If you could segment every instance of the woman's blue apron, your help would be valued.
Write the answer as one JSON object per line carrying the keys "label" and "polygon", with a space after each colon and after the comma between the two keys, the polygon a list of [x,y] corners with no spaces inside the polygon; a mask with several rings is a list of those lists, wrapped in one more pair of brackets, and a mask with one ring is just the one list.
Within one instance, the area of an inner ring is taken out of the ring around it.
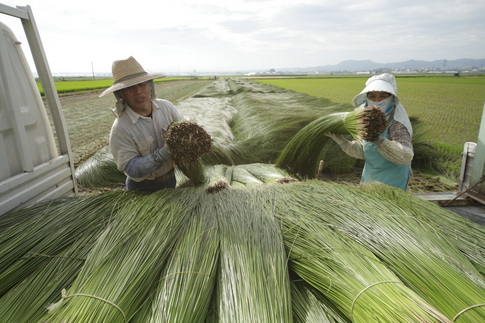
{"label": "woman's blue apron", "polygon": [[[365,159],[364,167],[361,179],[362,183],[367,183],[377,181],[406,191],[410,176],[410,165],[399,165],[392,162],[383,157],[378,150],[376,145],[371,142],[363,141],[363,147]],[[392,120],[387,128],[381,135],[386,138],[388,138],[388,130],[390,125],[395,120]]]}

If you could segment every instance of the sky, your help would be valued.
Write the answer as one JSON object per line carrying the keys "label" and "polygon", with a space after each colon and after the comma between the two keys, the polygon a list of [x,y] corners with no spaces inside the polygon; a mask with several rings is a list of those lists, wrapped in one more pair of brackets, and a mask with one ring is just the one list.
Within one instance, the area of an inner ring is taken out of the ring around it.
{"label": "sky", "polygon": [[[485,59],[485,0],[376,0],[357,1],[339,0],[161,0],[24,0],[18,1],[0,0],[0,3],[13,7],[29,5],[32,9],[52,73],[111,73],[112,62],[132,56],[149,72],[175,73],[245,71],[298,67],[334,65],[346,60],[369,60],[380,63],[402,62],[413,59],[429,61],[468,58]],[[7,25],[23,44],[28,61],[32,63],[20,20],[0,14],[0,21]]]}

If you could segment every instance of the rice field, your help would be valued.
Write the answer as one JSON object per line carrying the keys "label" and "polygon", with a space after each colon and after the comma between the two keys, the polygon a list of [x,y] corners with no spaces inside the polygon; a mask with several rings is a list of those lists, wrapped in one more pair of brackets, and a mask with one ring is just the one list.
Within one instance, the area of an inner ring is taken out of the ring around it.
{"label": "rice field", "polygon": [[[57,92],[60,93],[81,92],[84,91],[101,89],[105,89],[113,85],[113,80],[110,78],[106,79],[89,80],[71,81],[56,81],[55,84]],[[164,78],[162,79],[157,79],[153,81],[156,83],[177,80],[180,78]],[[44,94],[42,86],[38,81],[37,85],[42,96]]]}
{"label": "rice field", "polygon": [[[483,112],[485,97],[485,76],[475,77],[397,77],[398,91],[399,98],[410,116],[416,118],[423,124],[424,138],[431,144],[454,153],[460,153],[465,142],[477,142],[480,123]],[[352,78],[300,79],[257,79],[257,81],[297,92],[306,94],[320,98],[325,98],[337,103],[350,103],[352,98],[365,87],[366,78],[357,77]]]}
{"label": "rice field", "polygon": [[[329,100],[242,78],[222,78],[216,81],[198,81],[200,90],[189,97],[174,103],[186,117],[202,126],[211,135],[213,142],[212,152],[202,158],[207,165],[237,165],[255,163],[275,163],[295,135],[308,125],[318,119],[352,111],[351,104],[337,104]],[[345,154],[334,142],[324,136],[323,141],[317,140],[319,145],[313,152],[308,144],[302,144],[302,153],[296,156],[309,156],[302,164],[293,159],[294,155],[279,165],[305,176],[314,177],[320,160],[326,160],[322,172],[326,174],[349,174],[363,165],[360,161]],[[414,148],[415,154],[412,166],[414,170],[439,174],[455,182],[460,170],[459,155],[444,154],[423,143],[420,137],[417,133],[414,137]],[[110,124],[100,124],[101,117],[95,115],[96,109],[92,109],[82,117],[66,112],[66,119],[78,122],[82,119],[84,125],[74,132],[71,125],[69,130],[74,154],[79,155],[86,143],[98,141],[106,147]],[[84,167],[93,170],[98,165],[103,165],[102,170],[106,170],[104,166],[113,164],[111,154],[101,154],[93,166],[84,156],[77,165],[78,182],[82,187],[91,188],[93,177],[98,182],[107,179],[99,174],[91,176],[84,175]],[[92,100],[80,102],[79,109],[63,103],[63,107],[75,112],[86,112],[87,106],[96,105],[94,101],[103,100],[96,97]],[[104,183],[101,187],[119,184],[118,177],[110,174],[108,179],[114,179],[109,183]],[[435,189],[434,186],[412,185],[417,191]],[[110,98],[106,98],[105,107],[97,109],[108,113]],[[179,84],[188,82],[171,82],[159,86],[163,89],[170,84]],[[165,98],[167,93],[157,91],[158,97]],[[90,156],[99,149],[89,149]],[[60,99],[67,100],[70,96],[64,96]],[[112,120],[110,113],[107,120]],[[439,189],[454,189],[451,187]]]}

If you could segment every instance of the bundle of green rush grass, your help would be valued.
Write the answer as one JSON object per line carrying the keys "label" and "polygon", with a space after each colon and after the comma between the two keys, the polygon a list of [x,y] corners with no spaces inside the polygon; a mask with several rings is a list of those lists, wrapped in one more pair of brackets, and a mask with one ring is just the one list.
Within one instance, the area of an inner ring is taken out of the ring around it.
{"label": "bundle of green rush grass", "polygon": [[457,215],[452,212],[427,201],[424,199],[416,197],[400,190],[395,190],[385,186],[379,186],[378,189],[373,186],[363,186],[364,193],[369,190],[372,195],[377,196],[382,200],[393,201],[399,201],[400,206],[421,223],[426,223],[430,226],[442,232],[448,237],[447,242],[455,245],[457,249],[461,251],[481,274],[485,277],[485,247],[481,242],[485,237],[483,231],[483,226]]}
{"label": "bundle of green rush grass", "polygon": [[219,262],[220,244],[220,235],[218,223],[218,215],[213,208],[213,204],[202,201],[204,195],[182,194],[187,198],[196,198],[186,202],[190,205],[187,218],[181,232],[176,239],[173,250],[157,281],[157,287],[134,317],[133,322],[202,322],[207,315],[212,297],[214,293]]}
{"label": "bundle of green rush grass", "polygon": [[181,190],[163,190],[159,194],[145,195],[140,195],[133,201],[118,212],[116,221],[103,233],[90,253],[82,269],[70,288],[64,292],[60,301],[51,307],[47,322],[75,321],[82,322],[118,322],[129,321],[132,316],[136,314],[144,302],[148,293],[156,288],[156,282],[160,279],[159,275],[169,255],[171,248],[179,235],[187,215],[187,210],[190,200],[182,196],[179,204],[172,203],[176,193],[184,195],[185,191]]}
{"label": "bundle of green rush grass", "polygon": [[[448,241],[456,238],[451,229],[445,230],[432,226],[429,221],[423,221],[413,215],[420,209],[416,206],[412,212],[408,212],[404,207],[418,198],[408,194],[404,196],[398,194],[396,198],[390,198],[393,194],[387,194],[388,199],[382,199],[381,189],[397,191],[384,185],[374,185],[365,191],[355,187],[348,187],[328,183],[324,186],[318,181],[309,181],[299,185],[283,186],[279,188],[281,196],[275,203],[275,215],[281,214],[283,223],[288,219],[299,214],[300,222],[335,228],[370,251],[385,263],[404,284],[451,320],[458,322],[477,322],[485,320],[485,308],[482,303],[485,293],[485,280],[460,250]],[[481,227],[476,227],[474,237],[461,235],[461,240],[471,239],[466,244],[479,243],[473,239],[480,235],[482,242],[485,238],[485,230]],[[437,206],[427,208],[425,217],[431,217],[437,221],[444,211]],[[446,210],[449,218],[460,217]],[[456,220],[453,225],[467,224]],[[409,201],[405,203],[400,202],[405,196]],[[292,220],[297,226],[301,225],[297,220]],[[305,254],[310,254],[312,250],[307,250]]]}
{"label": "bundle of green rush grass", "polygon": [[357,109],[351,112],[337,113],[324,116],[312,122],[303,128],[293,137],[280,154],[275,163],[276,165],[287,169],[291,172],[309,178],[314,178],[317,172],[318,163],[321,158],[322,149],[327,145],[330,139],[325,134],[329,132],[333,133],[350,135],[356,139],[362,139],[374,142],[387,127],[387,120],[382,111],[377,106],[371,106],[364,109]]}
{"label": "bundle of green rush grass", "polygon": [[165,141],[175,161],[177,167],[196,185],[203,183],[206,180],[204,172],[203,165],[200,159],[203,155],[211,151],[211,137],[201,126],[194,122],[190,121],[181,121],[171,124],[165,136]]}
{"label": "bundle of green rush grass", "polygon": [[[372,247],[375,254],[389,264],[404,283],[429,301],[455,322],[481,321],[485,320],[485,308],[483,304],[483,296],[485,292],[485,281],[483,277],[476,269],[469,256],[457,247],[458,243],[450,241],[456,239],[458,233],[442,230],[438,227],[431,226],[429,222],[421,220],[424,209],[420,209],[420,217],[413,216],[418,208],[414,207],[407,208],[406,204],[419,203],[418,198],[411,195],[406,198],[407,202],[397,203],[391,203],[387,200],[382,200],[380,195],[375,193],[384,191],[395,192],[397,196],[403,197],[397,189],[391,189],[384,185],[373,185],[366,188],[370,191],[369,198],[363,193],[359,207],[363,202],[374,204],[373,208],[382,216],[380,220],[382,231],[377,234],[373,233],[375,241],[387,241],[392,238],[392,244],[386,243],[373,243]],[[436,209],[425,216],[434,217],[436,221],[441,221],[437,216],[443,211],[435,205]],[[369,239],[361,240],[362,232],[355,239],[370,248]],[[396,229],[399,225],[401,234],[396,234]],[[425,261],[429,261],[426,266],[420,266]],[[412,235],[406,232],[412,229]],[[447,295],[446,299],[443,294]]]}
{"label": "bundle of green rush grass", "polygon": [[281,233],[277,224],[272,214],[271,205],[258,203],[252,190],[237,190],[224,190],[219,194],[209,195],[213,207],[218,216],[221,235],[220,268],[219,278],[217,286],[218,322],[292,322],[292,312],[290,283],[287,268],[287,258]]}
{"label": "bundle of green rush grass", "polygon": [[129,203],[131,194],[119,191],[79,198],[63,198],[39,203],[31,207],[7,214],[0,218],[0,322],[41,322],[41,318],[46,314],[46,306],[56,301],[62,289],[70,285],[83,266],[86,259],[99,237],[116,218],[117,210],[123,207],[124,203]]}
{"label": "bundle of green rush grass", "polygon": [[[405,286],[389,268],[367,249],[323,221],[317,221],[309,214],[303,214],[289,203],[285,203],[286,211],[279,210],[279,206],[274,210],[282,227],[283,235],[290,262],[290,266],[299,276],[329,297],[338,309],[343,313],[353,322],[389,321],[404,322],[446,322],[447,318],[412,290]],[[275,196],[275,205],[281,204]]]}
{"label": "bundle of green rush grass", "polygon": [[[254,185],[282,184],[299,181],[292,177],[285,171],[271,164],[253,163],[254,164],[236,165],[231,166],[223,165],[204,166],[205,172],[209,179],[204,184],[207,193],[216,193],[227,188],[248,188]],[[181,183],[181,187],[185,186]]]}
{"label": "bundle of green rush grass", "polygon": [[274,165],[287,169],[292,173],[311,178],[316,176],[320,153],[330,139],[325,134],[329,132],[340,134],[350,134],[358,139],[361,126],[360,124],[361,110],[355,110],[350,112],[335,113],[318,118],[300,130],[286,145],[277,159]]}
{"label": "bundle of green rush grass", "polygon": [[84,188],[103,188],[126,182],[126,176],[123,172],[119,170],[109,149],[109,146],[105,146],[84,162],[77,167],[76,172],[76,178],[79,185]]}
{"label": "bundle of green rush grass", "polygon": [[345,315],[340,312],[323,294],[295,274],[289,276],[292,278],[291,285],[291,293],[293,312],[293,319],[295,323],[319,322],[322,323],[345,323],[349,322]]}
{"label": "bundle of green rush grass", "polygon": [[[284,238],[290,258],[290,266],[296,273],[334,301],[336,306],[354,322],[385,321],[391,317],[398,322],[440,322],[447,321],[446,317],[401,282],[398,278],[385,264],[381,262],[368,250],[353,240],[327,226],[309,222],[301,222],[300,217],[292,221],[286,217],[283,222]],[[392,298],[392,302],[387,301]]]}
{"label": "bundle of green rush grass", "polygon": [[364,140],[371,142],[375,142],[379,137],[382,132],[384,132],[388,125],[388,123],[383,111],[376,106],[373,105],[362,109],[360,118],[361,128],[360,137]]}
{"label": "bundle of green rush grass", "polygon": [[207,193],[216,193],[220,191],[230,187],[230,183],[231,179],[230,174],[228,170],[228,166],[224,165],[215,165],[211,166],[205,166],[205,171],[208,178],[205,184],[205,189]]}
{"label": "bundle of green rush grass", "polygon": [[283,184],[293,182],[297,182],[298,180],[290,176],[287,172],[280,168],[272,164],[253,163],[249,164],[240,165],[237,167],[245,170],[260,181],[265,184]]}

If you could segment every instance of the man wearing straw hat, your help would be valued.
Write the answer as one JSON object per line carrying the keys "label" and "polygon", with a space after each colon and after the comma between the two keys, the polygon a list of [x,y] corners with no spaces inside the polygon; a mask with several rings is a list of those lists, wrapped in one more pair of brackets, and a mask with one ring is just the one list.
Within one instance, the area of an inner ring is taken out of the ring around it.
{"label": "man wearing straw hat", "polygon": [[128,190],[139,190],[149,192],[154,192],[161,189],[174,188],[176,184],[173,159],[165,144],[163,136],[170,124],[175,121],[187,120],[170,101],[156,98],[153,79],[164,77],[164,74],[148,74],[136,60],[131,55],[128,59],[115,61],[112,65],[113,85],[103,92],[100,97],[113,92],[116,99],[116,107],[112,110],[116,117],[110,132],[109,143],[110,149],[119,170],[127,174],[126,185]]}
{"label": "man wearing straw hat", "polygon": [[377,140],[371,142],[364,140],[349,141],[342,135],[330,133],[326,134],[340,145],[344,152],[353,157],[366,160],[360,182],[367,183],[376,181],[405,190],[412,175],[411,164],[414,154],[412,139],[413,129],[407,114],[397,95],[397,86],[394,75],[386,72],[369,78],[363,91],[354,97],[352,101],[354,108],[359,109],[375,106],[382,110],[387,120],[388,125],[384,132],[380,133]]}

